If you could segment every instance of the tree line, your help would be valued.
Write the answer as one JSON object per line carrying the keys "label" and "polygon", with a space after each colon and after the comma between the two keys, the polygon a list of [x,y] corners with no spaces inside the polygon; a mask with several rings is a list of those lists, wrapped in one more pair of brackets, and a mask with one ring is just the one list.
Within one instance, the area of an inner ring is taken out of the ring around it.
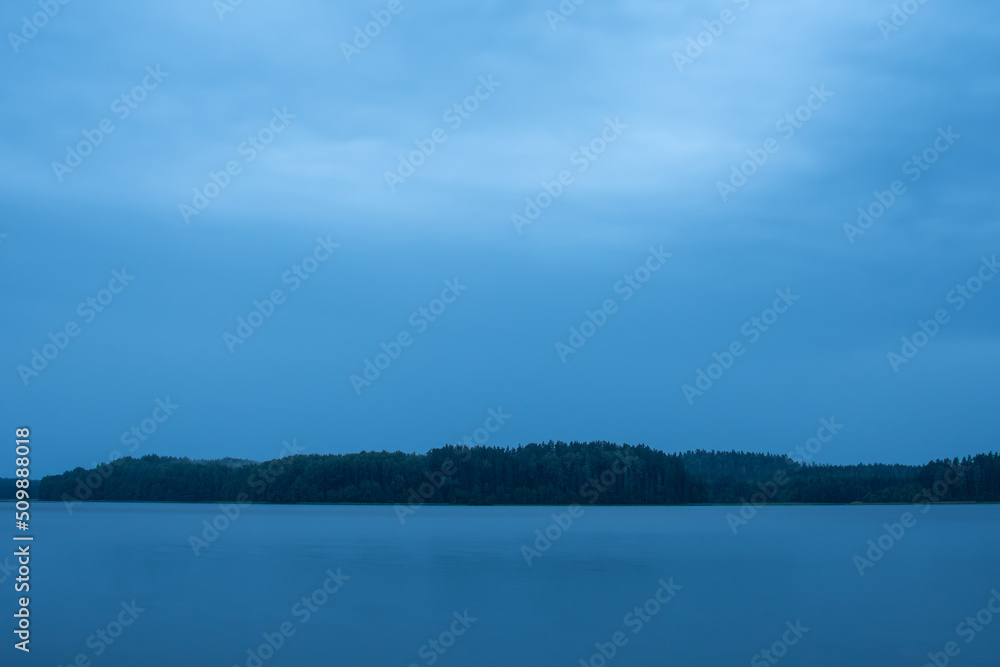
{"label": "tree line", "polygon": [[939,501],[1000,501],[1000,455],[993,453],[931,462],[922,466],[874,464],[844,465],[801,464],[786,456],[735,451],[723,452],[696,450],[672,455],[641,445],[618,445],[607,442],[551,442],[513,448],[445,446],[420,455],[385,451],[335,455],[296,455],[265,462],[202,461],[153,455],[122,458],[90,470],[81,468],[41,479],[38,497],[44,500],[312,503],[464,504],[469,505],[517,504],[536,505],[593,504],[610,505],[645,504],[742,503],[763,492],[768,501],[798,503],[911,502],[926,489],[934,489]]}
{"label": "tree line", "polygon": [[[13,500],[16,496],[16,478],[0,478],[0,500]],[[37,494],[38,484],[37,480],[31,480],[29,487],[29,495],[34,498]]]}

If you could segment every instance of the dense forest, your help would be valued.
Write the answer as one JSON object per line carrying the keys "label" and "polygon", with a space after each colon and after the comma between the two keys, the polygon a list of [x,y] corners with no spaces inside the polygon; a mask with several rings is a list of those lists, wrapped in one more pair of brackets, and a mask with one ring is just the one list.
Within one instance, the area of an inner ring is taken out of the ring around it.
{"label": "dense forest", "polygon": [[200,462],[149,455],[138,459],[120,459],[100,470],[78,470],[42,479],[41,498],[55,500],[88,496],[100,500],[234,501],[242,494],[254,501],[285,503],[305,502],[402,503],[421,501],[462,504],[565,504],[589,501],[596,494],[601,504],[680,504],[690,494],[681,458],[642,446],[618,446],[607,443],[552,443],[545,445],[529,445],[515,449],[446,446],[423,455],[381,452],[366,452],[344,455],[297,455],[270,462],[234,467],[215,462]]}
{"label": "dense forest", "polygon": [[[7,499],[14,499],[16,491],[16,478],[0,478],[0,500]],[[32,479],[29,486],[29,493],[32,498],[36,497],[38,494],[38,482]]]}
{"label": "dense forest", "polygon": [[[874,464],[842,465],[800,465],[786,456],[738,452],[710,452],[700,450],[684,453],[682,457],[687,473],[701,482],[697,502],[718,503],[742,502],[741,498],[749,499],[758,492],[763,492],[771,502],[807,503],[894,502],[908,502],[925,487],[932,486],[936,478],[925,473],[926,466]],[[996,461],[994,456],[992,463],[994,472],[993,497],[1000,499],[1000,489],[996,481]],[[971,491],[962,495],[965,500],[980,499]],[[962,466],[961,462],[955,461],[954,466]],[[981,463],[990,467],[985,459]]]}
{"label": "dense forest", "polygon": [[551,442],[514,448],[445,446],[423,454],[370,452],[342,455],[297,455],[262,463],[235,460],[201,461],[152,455],[120,459],[91,470],[81,468],[41,479],[39,496],[44,500],[313,503],[590,504],[656,504],[774,502],[812,503],[964,501],[1000,501],[1000,456],[995,453],[931,462],[922,466],[872,464],[846,465],[798,464],[787,456],[739,452],[688,451],[682,454],[668,454],[643,446],[616,445],[608,442]]}

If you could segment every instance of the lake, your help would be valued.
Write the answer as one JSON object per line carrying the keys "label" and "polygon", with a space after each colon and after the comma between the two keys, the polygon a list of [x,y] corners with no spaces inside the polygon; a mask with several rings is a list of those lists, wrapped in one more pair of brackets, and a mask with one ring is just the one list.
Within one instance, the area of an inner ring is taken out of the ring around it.
{"label": "lake", "polygon": [[11,547],[0,552],[0,607],[5,615],[3,665],[197,666],[500,666],[705,665],[872,666],[932,664],[989,667],[1000,665],[1000,586],[1000,506],[825,506],[764,507],[743,522],[733,523],[734,507],[541,507],[419,507],[401,519],[392,506],[249,506],[228,518],[217,505],[93,503],[75,507],[71,516],[62,503],[33,502],[31,656],[12,649],[13,581]]}

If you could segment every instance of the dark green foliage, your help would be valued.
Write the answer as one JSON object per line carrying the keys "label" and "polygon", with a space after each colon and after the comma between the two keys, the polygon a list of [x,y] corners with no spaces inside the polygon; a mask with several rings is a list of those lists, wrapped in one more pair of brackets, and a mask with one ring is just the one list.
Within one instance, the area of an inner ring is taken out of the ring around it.
{"label": "dark green foliage", "polygon": [[1000,501],[1000,455],[987,454],[918,466],[876,464],[847,466],[800,465],[786,456],[738,452],[689,451],[678,456],[643,447],[605,443],[551,442],[514,448],[445,446],[422,455],[384,452],[365,452],[343,455],[299,455],[268,462],[233,465],[232,461],[200,461],[148,455],[138,459],[122,458],[97,470],[78,469],[41,480],[40,497],[45,500],[319,503],[584,504],[642,504],[741,503],[762,492],[768,502],[821,503],[878,502],[916,502],[915,497],[956,469],[963,472],[936,501]]}
{"label": "dark green foliage", "polygon": [[[0,478],[0,500],[11,500],[15,498],[16,490],[16,478]],[[36,480],[31,480],[29,486],[29,495],[33,498],[38,497],[38,486],[39,482]]]}
{"label": "dark green foliage", "polygon": [[962,459],[955,458],[951,460],[935,460],[923,467],[919,473],[917,482],[920,487],[931,489],[938,480],[945,480],[948,469],[956,469],[962,471],[961,480],[948,488],[947,499],[967,501],[994,502],[1000,500],[1000,454],[988,453]]}
{"label": "dark green foliage", "polygon": [[702,482],[697,502],[718,503],[742,502],[755,494],[764,493],[768,502],[801,503],[908,502],[920,491],[918,476],[922,468],[918,466],[873,464],[844,465],[801,465],[787,456],[738,452],[711,452],[696,450],[681,455],[689,476]]}
{"label": "dark green foliage", "polygon": [[260,502],[390,503],[537,504],[599,503],[604,504],[675,504],[684,502],[687,493],[685,472],[679,457],[641,446],[619,446],[608,443],[552,443],[512,448],[443,446],[424,455],[378,452],[338,455],[300,455],[269,462],[234,467],[220,462],[203,462],[147,455],[140,459],[122,458],[98,470],[79,469],[42,479],[41,498],[51,500],[234,501],[244,499]]}
{"label": "dark green foliage", "polygon": [[[878,464],[838,465],[801,465],[786,456],[737,452],[710,452],[699,450],[681,454],[689,478],[699,481],[690,502],[727,503],[743,502],[762,492],[768,502],[785,503],[893,503],[963,501],[1000,502],[1000,455],[993,453],[960,459],[936,461],[920,466]],[[924,496],[925,490],[932,492],[931,497]]]}

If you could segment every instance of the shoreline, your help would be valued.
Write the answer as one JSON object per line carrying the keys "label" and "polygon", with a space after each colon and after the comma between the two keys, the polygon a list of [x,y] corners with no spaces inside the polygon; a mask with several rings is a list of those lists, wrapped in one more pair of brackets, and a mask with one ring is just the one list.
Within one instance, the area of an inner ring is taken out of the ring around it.
{"label": "shoreline", "polygon": [[[674,504],[592,504],[574,503],[584,508],[605,507],[639,508],[644,507],[743,507],[749,505],[758,509],[766,507],[841,507],[862,506],[866,507],[889,506],[921,506],[929,503],[896,502],[870,503],[856,501],[849,503],[812,503],[768,502],[755,505],[749,502],[739,503],[696,503]],[[85,501],[73,500],[74,505],[105,504],[207,505],[214,505],[238,503],[242,505],[333,507],[343,506],[374,507],[410,507],[410,503],[325,503],[313,502],[291,503],[257,502],[241,502],[234,500],[196,501],[126,500],[89,500]],[[563,508],[573,506],[562,504],[471,504],[437,503],[426,502],[415,506],[422,507],[556,507]],[[932,505],[1000,505],[1000,501],[937,501]],[[66,504],[64,500],[42,500],[32,497],[31,504]],[[13,499],[0,499],[0,504],[17,502]]]}

